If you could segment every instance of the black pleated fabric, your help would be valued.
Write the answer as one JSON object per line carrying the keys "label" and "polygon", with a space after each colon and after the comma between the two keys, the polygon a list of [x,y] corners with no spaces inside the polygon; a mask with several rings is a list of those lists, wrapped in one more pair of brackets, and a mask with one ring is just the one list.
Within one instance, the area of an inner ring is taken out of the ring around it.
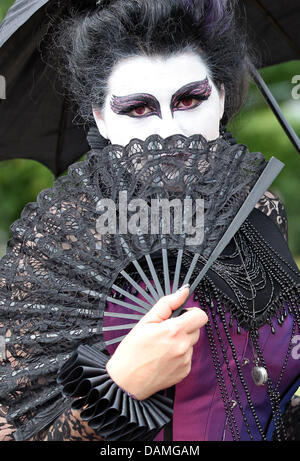
{"label": "black pleated fabric", "polygon": [[161,393],[157,393],[147,399],[140,401],[129,395],[123,390],[111,379],[106,370],[106,364],[109,357],[98,348],[87,346],[79,346],[69,359],[60,370],[57,381],[63,385],[63,394],[68,397],[76,398],[71,405],[73,409],[79,410],[85,407],[81,414],[81,418],[89,423],[91,428],[107,440],[111,441],[126,440],[130,441],[139,440],[152,440],[159,431],[171,420],[173,401]]}

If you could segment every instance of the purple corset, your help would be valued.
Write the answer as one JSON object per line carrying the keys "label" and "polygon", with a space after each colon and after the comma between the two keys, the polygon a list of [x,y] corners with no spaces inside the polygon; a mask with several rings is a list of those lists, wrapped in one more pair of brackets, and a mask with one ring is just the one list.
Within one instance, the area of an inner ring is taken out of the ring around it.
{"label": "purple corset", "polygon": [[[222,322],[217,315],[218,333],[214,328],[213,341],[218,351],[219,362],[222,369],[224,379],[221,389],[226,388],[227,402],[230,401],[233,408],[234,420],[229,420],[226,416],[222,395],[219,384],[222,378],[214,366],[209,338],[206,327],[202,327],[199,340],[194,347],[191,372],[188,376],[175,386],[175,393],[173,427],[173,441],[213,441],[238,439],[243,440],[251,440],[249,432],[254,440],[262,440],[267,425],[271,415],[271,405],[267,392],[267,384],[258,387],[252,379],[251,371],[254,366],[252,342],[247,331],[242,328],[238,334],[235,321],[232,327],[228,325],[230,316],[227,312],[225,316],[233,346],[233,350],[229,342]],[[259,342],[273,389],[278,391],[281,397],[289,389],[300,373],[300,361],[293,353],[290,345],[294,320],[289,314],[282,325],[277,327],[275,335],[268,324],[259,329]],[[105,341],[109,341],[127,334],[130,329],[104,332]],[[131,313],[127,308],[108,302],[107,312]],[[104,321],[104,327],[116,325],[116,318],[105,316]],[[192,297],[188,300],[186,307],[196,306],[201,307],[199,302]],[[108,351],[112,355],[119,342],[107,346]],[[117,318],[117,325],[137,322]],[[155,437],[157,441],[163,440],[164,430]],[[239,361],[241,373],[239,373],[234,355]],[[209,317],[209,325],[212,321],[210,310],[206,310]],[[226,361],[221,350],[224,346]],[[282,366],[286,362],[283,374]]]}

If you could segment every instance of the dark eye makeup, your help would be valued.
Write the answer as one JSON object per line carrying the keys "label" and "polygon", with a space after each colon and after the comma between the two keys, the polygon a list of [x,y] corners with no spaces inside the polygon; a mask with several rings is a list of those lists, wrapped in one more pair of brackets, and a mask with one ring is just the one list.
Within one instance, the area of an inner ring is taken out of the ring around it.
{"label": "dark eye makeup", "polygon": [[[126,96],[117,96],[113,95],[110,104],[113,111],[118,114],[136,118],[141,118],[154,115],[161,117],[161,111],[159,102],[153,95],[145,93],[139,93]],[[200,81],[192,82],[182,87],[172,95],[170,107],[172,113],[179,110],[190,110],[200,105],[203,101],[208,99],[211,93],[212,88],[207,77]]]}
{"label": "dark eye makeup", "polygon": [[149,94],[143,93],[139,93],[126,96],[112,96],[110,105],[112,110],[116,113],[122,115],[127,115],[131,117],[145,117],[151,115],[157,115],[161,117],[160,107],[159,103],[155,97]]}
{"label": "dark eye makeup", "polygon": [[[172,97],[170,106],[172,111],[173,112],[177,110],[185,110],[196,107],[200,105],[202,101],[207,100],[211,94],[212,88],[207,77],[204,80],[192,82],[184,86],[174,93]],[[196,102],[193,104],[193,100]]]}

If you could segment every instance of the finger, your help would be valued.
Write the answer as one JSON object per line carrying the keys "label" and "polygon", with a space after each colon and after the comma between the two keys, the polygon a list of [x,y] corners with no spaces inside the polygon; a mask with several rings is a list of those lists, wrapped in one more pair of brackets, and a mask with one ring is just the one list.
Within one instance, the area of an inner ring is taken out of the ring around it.
{"label": "finger", "polygon": [[188,359],[190,362],[192,361],[193,351],[194,353],[193,348],[194,347],[190,347],[187,353]]}
{"label": "finger", "polygon": [[204,326],[208,322],[208,318],[205,312],[201,309],[197,307],[193,307],[195,308],[190,308],[180,316],[176,318],[169,319],[170,321],[175,322],[179,325],[181,329],[187,333],[191,333],[200,328]]}
{"label": "finger", "polygon": [[189,369],[191,368],[193,353],[193,347],[190,347],[186,353],[185,356],[186,365],[187,365]]}
{"label": "finger", "polygon": [[197,329],[197,330],[193,332],[188,334],[191,346],[193,346],[199,341],[200,335],[200,329]]}
{"label": "finger", "polygon": [[159,323],[166,320],[171,316],[172,312],[178,308],[183,304],[187,297],[189,293],[189,286],[185,286],[176,291],[176,292],[161,298],[159,300],[140,321],[140,323]]}

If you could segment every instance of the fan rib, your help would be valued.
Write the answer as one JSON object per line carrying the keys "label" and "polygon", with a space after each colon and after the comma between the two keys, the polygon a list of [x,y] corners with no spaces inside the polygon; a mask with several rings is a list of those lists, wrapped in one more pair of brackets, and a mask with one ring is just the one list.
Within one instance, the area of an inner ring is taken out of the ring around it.
{"label": "fan rib", "polygon": [[182,261],[183,249],[179,249],[177,255],[175,271],[172,289],[173,294],[178,289],[179,279]]}
{"label": "fan rib", "polygon": [[171,293],[170,281],[169,272],[168,257],[166,248],[162,248],[163,267],[164,278],[165,286],[165,294],[168,295]]}
{"label": "fan rib", "polygon": [[104,331],[110,331],[121,330],[125,330],[133,328],[136,324],[137,323],[126,324],[116,325],[104,327],[101,329]]}
{"label": "fan rib", "polygon": [[104,312],[104,316],[109,317],[124,318],[128,319],[137,320],[139,321],[142,317],[143,319],[143,315],[129,314],[120,313],[116,312]]}
{"label": "fan rib", "polygon": [[184,280],[183,285],[188,284],[190,280],[192,274],[194,270],[196,264],[199,258],[200,254],[198,253],[196,253],[193,258],[192,262],[186,275]]}
{"label": "fan rib", "polygon": [[126,291],[114,284],[113,283],[112,288],[121,294],[135,302],[135,303],[148,310],[151,306],[150,304],[145,302],[137,297]]}
{"label": "fan rib", "polygon": [[106,341],[105,342],[106,346],[112,345],[116,343],[120,342],[127,336],[125,335],[121,336],[120,336],[116,338]]}
{"label": "fan rib", "polygon": [[156,301],[158,301],[159,297],[158,293],[155,291],[150,281],[145,274],[142,269],[138,262],[134,260],[132,262],[139,273],[143,281]]}
{"label": "fan rib", "polygon": [[130,309],[138,312],[145,313],[143,314],[147,313],[147,309],[146,311],[144,308],[136,306],[132,304],[127,303],[119,299],[116,299],[111,297],[107,297],[107,301],[111,302],[111,303],[119,305]]}
{"label": "fan rib", "polygon": [[149,296],[147,292],[136,282],[132,278],[125,270],[123,270],[120,272],[127,281],[131,283],[134,288],[146,299],[148,300],[152,307],[155,303],[155,300]]}
{"label": "fan rib", "polygon": [[146,254],[145,257],[147,261],[156,289],[159,297],[163,297],[164,295],[164,293],[160,283],[157,275],[151,258],[149,254]]}
{"label": "fan rib", "polygon": [[160,299],[157,293],[154,289],[150,281],[149,280],[141,267],[134,257],[134,256],[130,251],[128,246],[124,239],[125,238],[120,237],[120,240],[121,244],[129,258],[134,258],[132,261],[136,269],[147,287],[154,298],[156,300]]}

